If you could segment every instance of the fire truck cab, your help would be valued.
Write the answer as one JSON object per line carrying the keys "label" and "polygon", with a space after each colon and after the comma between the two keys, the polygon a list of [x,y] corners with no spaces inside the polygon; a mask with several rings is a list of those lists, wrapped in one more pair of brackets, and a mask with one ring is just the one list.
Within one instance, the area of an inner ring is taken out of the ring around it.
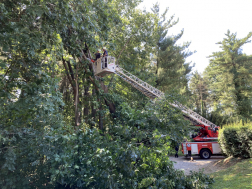
{"label": "fire truck cab", "polygon": [[216,127],[212,128],[211,126],[203,125],[195,125],[200,127],[198,134],[198,135],[192,137],[194,141],[195,142],[186,142],[182,143],[182,152],[187,156],[196,155],[200,155],[200,157],[204,159],[208,159],[214,154],[221,154],[221,150],[218,142],[217,141],[218,137],[218,133],[219,127]]}

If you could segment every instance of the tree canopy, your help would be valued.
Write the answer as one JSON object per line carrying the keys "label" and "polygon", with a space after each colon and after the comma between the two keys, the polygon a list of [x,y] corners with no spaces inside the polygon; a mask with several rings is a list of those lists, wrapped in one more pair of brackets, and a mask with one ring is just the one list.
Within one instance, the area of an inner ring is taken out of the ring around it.
{"label": "tree canopy", "polygon": [[218,52],[214,52],[210,57],[211,57],[210,63],[205,72],[205,76],[208,83],[208,87],[210,91],[210,95],[212,100],[212,106],[216,112],[220,115],[224,117],[228,117],[226,120],[230,122],[239,121],[240,119],[245,120],[251,120],[251,69],[251,56],[242,53],[242,46],[250,41],[248,40],[252,35],[251,31],[246,37],[241,39],[237,39],[236,34],[232,33],[229,30],[226,35],[222,42],[218,42],[222,51]]}
{"label": "tree canopy", "polygon": [[[189,83],[192,65],[185,60],[193,53],[188,49],[191,42],[184,42],[182,46],[177,44],[183,34],[183,30],[176,35],[170,36],[168,31],[178,23],[174,16],[169,16],[168,8],[160,14],[159,5],[155,4],[150,12],[136,9],[141,0],[108,0],[104,1],[82,0],[50,0],[32,1],[22,0],[18,2],[3,0],[0,4],[0,81],[0,166],[0,188],[198,188],[207,188],[213,179],[194,173],[186,177],[182,171],[174,169],[173,164],[169,159],[168,153],[172,151],[175,144],[182,142],[183,138],[188,135],[190,122],[185,120],[181,111],[171,106],[171,102],[178,101],[188,105],[207,118],[211,118],[212,114],[241,116],[250,120],[251,108],[251,92],[250,73],[251,57],[242,53],[241,48],[243,44],[247,43],[252,34],[242,39],[236,39],[235,34],[227,33],[227,37],[221,44],[223,51],[212,54],[211,63],[204,74],[195,73]],[[92,64],[95,51],[107,47],[109,55],[114,56],[118,65],[149,84],[165,92],[165,97],[161,99],[151,100],[115,75],[100,77],[95,76]]]}

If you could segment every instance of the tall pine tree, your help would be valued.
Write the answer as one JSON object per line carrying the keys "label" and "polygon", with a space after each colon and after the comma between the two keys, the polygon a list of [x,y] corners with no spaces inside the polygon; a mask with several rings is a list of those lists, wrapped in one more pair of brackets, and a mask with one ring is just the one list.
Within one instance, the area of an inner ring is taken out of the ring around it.
{"label": "tall pine tree", "polygon": [[249,39],[252,35],[252,31],[245,37],[241,39],[237,39],[236,34],[231,33],[228,29],[226,36],[222,42],[218,42],[222,51],[218,52],[215,52],[211,55],[210,64],[206,70],[207,76],[210,82],[209,89],[211,90],[211,94],[214,104],[214,110],[217,111],[224,116],[228,116],[229,118],[242,119],[250,119],[252,111],[251,106],[252,105],[251,100],[252,90],[251,86],[252,72],[252,57],[247,55],[242,52],[242,46],[247,43],[250,42]]}
{"label": "tall pine tree", "polygon": [[174,17],[173,15],[169,20],[166,20],[166,15],[169,9],[166,9],[164,13],[159,16],[159,7],[157,3],[152,10],[153,12],[159,20],[155,28],[156,40],[155,53],[153,57],[156,64],[156,68],[155,71],[157,78],[156,82],[156,86],[160,88],[164,91],[168,90],[177,89],[180,93],[184,93],[187,91],[188,77],[188,73],[190,73],[192,68],[189,63],[185,62],[186,57],[190,56],[193,53],[187,50],[190,44],[189,42],[185,43],[181,46],[176,44],[178,40],[182,37],[183,33],[183,29],[178,35],[172,36],[167,36],[168,30],[179,22],[177,21],[179,20],[173,21]]}

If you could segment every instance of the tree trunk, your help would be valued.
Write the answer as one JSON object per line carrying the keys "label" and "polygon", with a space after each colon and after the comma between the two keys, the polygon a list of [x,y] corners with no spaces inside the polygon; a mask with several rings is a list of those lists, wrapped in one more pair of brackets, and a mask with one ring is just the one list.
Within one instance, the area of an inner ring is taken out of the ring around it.
{"label": "tree trunk", "polygon": [[[109,107],[110,113],[114,114],[115,112],[115,105],[114,104],[109,102],[108,100],[104,99],[105,100],[105,104]],[[102,82],[100,82],[101,86],[104,91],[104,93],[108,93],[108,86],[104,85],[104,83]],[[114,118],[114,115],[113,116]]]}
{"label": "tree trunk", "polygon": [[[233,66],[233,81],[235,89],[236,104],[237,106],[237,113],[238,115],[242,115],[243,113],[243,109],[242,105],[243,97],[241,89],[241,83],[240,85],[238,74],[237,69],[234,62],[233,64],[232,62]],[[232,60],[233,62],[233,59]]]}
{"label": "tree trunk", "polygon": [[89,106],[88,102],[89,92],[89,84],[86,86],[84,86],[84,101],[86,101],[82,104],[84,104],[84,111],[83,111],[85,122],[87,123],[89,112]]}
{"label": "tree trunk", "polygon": [[74,99],[75,111],[75,126],[79,126],[80,122],[79,124],[79,120],[80,112],[78,111],[79,97],[79,92],[78,88],[79,90],[78,84],[76,79],[75,83],[76,87],[75,85],[74,95]]}
{"label": "tree trunk", "polygon": [[82,123],[83,119],[81,118],[83,117],[82,114],[82,108],[84,103],[82,99],[83,99],[83,92],[80,88],[79,86],[78,88],[79,90],[78,94],[79,92],[79,106],[78,104],[79,108],[79,123]]}
{"label": "tree trunk", "polygon": [[101,100],[99,99],[97,100],[100,102],[99,113],[99,129],[102,130],[103,130],[103,118],[102,114],[101,110],[102,112],[102,107]]}
{"label": "tree trunk", "polygon": [[[92,102],[91,109],[92,109],[91,112],[92,110],[91,115],[94,122],[95,122],[96,118],[95,120],[96,116],[96,108],[95,110],[94,105]],[[95,88],[93,88],[92,91],[92,96],[95,96],[96,95],[95,90]],[[93,122],[92,124],[91,122],[91,126],[94,126]]]}

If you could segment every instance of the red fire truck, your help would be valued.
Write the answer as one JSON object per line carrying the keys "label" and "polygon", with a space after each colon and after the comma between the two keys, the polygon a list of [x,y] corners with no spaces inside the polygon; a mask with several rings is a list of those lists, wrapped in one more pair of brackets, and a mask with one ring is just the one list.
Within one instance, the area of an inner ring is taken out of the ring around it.
{"label": "red fire truck", "polygon": [[214,154],[221,154],[221,150],[219,145],[217,141],[218,137],[218,133],[219,127],[217,126],[213,127],[204,125],[195,125],[200,127],[199,131],[197,136],[193,136],[192,139],[193,137],[194,142],[186,142],[182,143],[182,152],[187,156],[191,156],[192,154],[196,155],[200,155],[200,157],[204,159],[208,159]]}
{"label": "red fire truck", "polygon": [[[197,136],[193,138],[195,142],[186,142],[182,144],[182,150],[185,155],[199,154],[202,158],[206,159],[210,158],[212,154],[217,154],[221,152],[219,145],[215,140],[218,138],[218,131],[219,127],[205,118],[190,109],[177,101],[173,101],[170,105],[181,110],[186,120],[190,120],[192,124],[200,127],[200,130]],[[155,101],[155,99],[160,99],[165,97],[164,93],[156,88],[143,81],[139,78],[122,68],[115,64],[115,57],[108,56],[100,59],[94,62],[93,66],[94,72],[96,77],[103,77],[106,75],[114,73],[118,75],[122,79],[151,99]]]}

